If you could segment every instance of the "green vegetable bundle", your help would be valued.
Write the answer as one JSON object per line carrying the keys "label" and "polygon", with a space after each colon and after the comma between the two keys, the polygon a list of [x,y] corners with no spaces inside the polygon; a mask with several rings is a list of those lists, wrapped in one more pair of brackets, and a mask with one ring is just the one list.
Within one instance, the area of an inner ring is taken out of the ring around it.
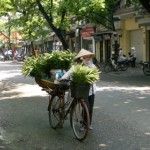
{"label": "green vegetable bundle", "polygon": [[22,67],[22,73],[26,78],[26,76],[35,77],[44,77],[45,75],[43,63],[42,58],[41,56],[37,57],[28,57],[25,61]]}
{"label": "green vegetable bundle", "polygon": [[39,77],[45,78],[46,77],[50,77],[50,70],[53,69],[57,69],[68,70],[71,66],[75,56],[75,54],[74,54],[69,51],[55,51],[55,50],[51,52],[53,53],[45,53],[44,55],[40,55],[37,57],[30,57],[26,59],[22,67],[22,73],[24,76]]}
{"label": "green vegetable bundle", "polygon": [[88,66],[78,65],[80,66],[75,66],[73,67],[73,71],[72,78],[73,82],[80,84],[87,84],[87,83],[91,84],[96,81],[99,80],[99,75],[100,73],[98,69],[96,68],[89,68]]}
{"label": "green vegetable bundle", "polygon": [[75,56],[75,54],[74,54],[69,51],[53,51],[51,54],[47,53],[45,54],[44,58],[44,62],[45,66],[46,66],[53,69],[59,69],[68,70],[70,68]]}

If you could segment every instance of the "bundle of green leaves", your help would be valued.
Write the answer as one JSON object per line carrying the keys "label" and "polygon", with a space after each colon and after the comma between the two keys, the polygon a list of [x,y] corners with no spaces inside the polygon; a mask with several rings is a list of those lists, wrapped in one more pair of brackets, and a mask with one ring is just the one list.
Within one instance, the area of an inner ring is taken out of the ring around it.
{"label": "bundle of green leaves", "polygon": [[75,57],[75,54],[70,52],[71,51],[54,51],[51,53],[45,53],[44,58],[43,56],[44,61],[45,62],[43,62],[46,67],[53,69],[57,69],[68,70],[70,68],[73,61]]}
{"label": "bundle of green leaves", "polygon": [[37,57],[33,57],[35,56],[32,57],[28,57],[25,61],[22,67],[22,73],[26,78],[26,76],[35,77],[42,77],[46,76],[44,71],[44,67],[42,58],[41,56]]}
{"label": "bundle of green leaves", "polygon": [[75,54],[69,51],[55,51],[55,50],[51,52],[53,53],[45,53],[44,55],[40,55],[37,57],[30,57],[26,59],[22,67],[22,73],[24,76],[39,77],[45,78],[50,76],[50,71],[51,69],[55,69],[68,70],[71,66],[73,62],[75,55]]}
{"label": "bundle of green leaves", "polygon": [[81,84],[91,84],[96,81],[99,80],[99,75],[100,73],[98,69],[96,68],[90,68],[87,66],[80,65],[78,66],[73,66],[73,70],[72,79],[74,83]]}

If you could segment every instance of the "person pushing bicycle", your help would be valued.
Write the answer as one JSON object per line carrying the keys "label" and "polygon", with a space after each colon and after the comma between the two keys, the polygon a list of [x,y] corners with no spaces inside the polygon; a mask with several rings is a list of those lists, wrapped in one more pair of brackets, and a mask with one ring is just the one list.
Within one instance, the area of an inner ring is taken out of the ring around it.
{"label": "person pushing bicycle", "polygon": [[[83,65],[87,66],[91,68],[96,68],[96,67],[93,63],[92,59],[94,55],[95,54],[87,50],[83,49],[82,48],[76,56],[75,59],[78,60],[82,60]],[[96,89],[96,83],[94,83],[90,85],[89,95],[87,100],[85,100],[87,106],[89,111],[90,121],[90,123],[89,130],[93,130],[92,124],[91,126],[92,120],[93,110],[95,97]],[[71,68],[59,79],[57,80],[61,81],[67,79],[70,77],[71,77],[72,73],[73,73],[73,69]]]}

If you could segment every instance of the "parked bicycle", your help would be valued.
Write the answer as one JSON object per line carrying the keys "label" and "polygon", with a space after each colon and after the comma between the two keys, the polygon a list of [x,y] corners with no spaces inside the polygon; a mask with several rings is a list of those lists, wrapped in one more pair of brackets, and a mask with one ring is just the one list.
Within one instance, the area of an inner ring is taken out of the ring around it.
{"label": "parked bicycle", "polygon": [[[67,101],[65,101],[65,92],[70,90],[71,88],[72,82],[70,80],[66,80],[65,79],[66,83],[64,83],[52,85],[54,87],[52,88],[48,88],[52,86],[47,86],[47,88],[43,88],[49,95],[49,106],[48,104],[49,120],[50,124],[53,129],[62,128],[65,120],[70,112],[70,123],[73,130],[75,136],[78,140],[82,141],[86,138],[89,128],[90,121],[88,109],[84,99],[82,97],[76,98],[78,97],[68,96]],[[70,84],[67,83],[71,82]],[[70,92],[69,93],[68,95],[70,95]],[[45,81],[45,82],[49,83],[46,81]]]}
{"label": "parked bicycle", "polygon": [[117,71],[121,70],[122,71],[126,71],[128,68],[128,64],[126,60],[125,61],[114,63],[114,61],[111,61],[105,64],[104,67],[104,72],[108,73],[112,71]]}

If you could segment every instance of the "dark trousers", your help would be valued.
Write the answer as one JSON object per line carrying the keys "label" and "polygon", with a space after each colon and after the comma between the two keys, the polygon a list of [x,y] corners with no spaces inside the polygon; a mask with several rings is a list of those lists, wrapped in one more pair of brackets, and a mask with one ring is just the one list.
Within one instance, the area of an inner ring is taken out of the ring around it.
{"label": "dark trousers", "polygon": [[135,67],[136,58],[134,56],[132,62],[132,67]]}
{"label": "dark trousers", "polygon": [[90,121],[90,125],[92,121],[93,108],[94,104],[95,94],[93,94],[89,96],[87,101],[85,101],[89,111]]}

